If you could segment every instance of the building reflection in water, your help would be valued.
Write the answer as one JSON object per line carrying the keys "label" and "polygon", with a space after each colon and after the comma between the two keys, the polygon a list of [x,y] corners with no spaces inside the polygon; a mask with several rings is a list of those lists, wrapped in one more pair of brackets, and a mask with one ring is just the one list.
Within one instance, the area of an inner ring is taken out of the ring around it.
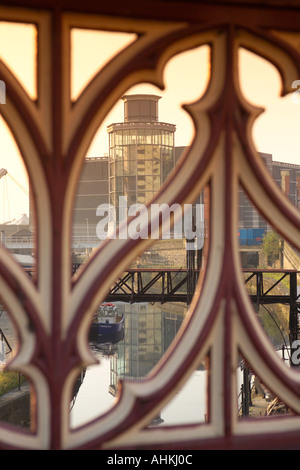
{"label": "building reflection in water", "polygon": [[[153,368],[164,354],[174,339],[183,321],[187,308],[186,304],[156,304],[152,305],[148,303],[130,304],[117,302],[118,311],[125,315],[125,325],[123,337],[111,338],[96,341],[95,337],[90,343],[90,347],[96,358],[100,359],[99,364],[88,367],[72,403],[70,416],[72,427],[77,427],[107,412],[114,404],[114,397],[116,393],[118,381],[123,378],[130,378],[137,379],[145,377]],[[207,412],[206,403],[207,373],[201,364],[184,386],[175,396],[161,411],[160,415],[148,425],[151,426],[161,424],[165,425],[184,424],[204,422]]]}
{"label": "building reflection in water", "polygon": [[172,304],[158,305],[152,305],[148,303],[141,303],[137,304],[118,304],[118,308],[125,316],[125,325],[124,340],[118,344],[117,353],[111,357],[110,385],[109,390],[114,396],[116,389],[118,380],[125,377],[134,378],[141,378],[146,376],[153,368],[164,354],[176,335],[182,323],[186,309],[186,305],[176,305]]}

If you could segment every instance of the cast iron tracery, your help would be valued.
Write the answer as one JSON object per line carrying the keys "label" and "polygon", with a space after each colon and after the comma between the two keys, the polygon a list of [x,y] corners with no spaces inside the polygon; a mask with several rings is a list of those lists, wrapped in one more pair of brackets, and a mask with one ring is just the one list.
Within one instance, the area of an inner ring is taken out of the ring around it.
{"label": "cast iron tracery", "polygon": [[[297,446],[300,435],[299,403],[300,377],[295,371],[287,370],[275,355],[258,324],[243,284],[236,240],[238,188],[240,184],[259,210],[292,245],[300,250],[300,214],[283,196],[260,162],[251,139],[251,126],[260,112],[248,104],[240,93],[238,81],[238,47],[247,48],[271,61],[281,73],[284,92],[291,91],[291,83],[300,77],[300,50],[271,31],[277,28],[299,31],[300,11],[273,9],[273,22],[268,8],[248,7],[248,15],[238,16],[238,5],[226,7],[216,5],[214,11],[200,2],[179,4],[187,10],[180,21],[177,5],[166,23],[168,2],[152,2],[162,6],[160,14],[137,8],[131,18],[121,9],[103,17],[109,7],[95,7],[97,15],[89,15],[91,6],[88,1],[85,11],[74,1],[74,13],[66,10],[61,2],[50,2],[43,10],[22,10],[1,6],[0,19],[37,23],[39,32],[38,81],[38,101],[32,102],[2,61],[0,73],[7,86],[7,104],[1,110],[17,141],[30,176],[36,207],[37,245],[37,276],[34,283],[1,246],[0,290],[21,335],[21,348],[11,366],[24,372],[32,381],[37,401],[35,430],[29,434],[0,426],[1,448],[44,448],[48,449],[145,447],[164,448],[276,447],[278,441],[283,446]],[[78,276],[71,279],[70,239],[71,215],[76,185],[85,153],[97,128],[112,106],[131,85],[144,81],[163,87],[163,69],[168,60],[179,52],[207,43],[211,48],[211,81],[203,99],[185,108],[195,122],[195,137],[191,147],[184,155],[175,172],[154,200],[170,204],[191,202],[207,184],[210,189],[210,211],[209,256],[201,294],[195,293],[190,313],[180,333],[156,369],[143,381],[122,383],[118,403],[111,412],[80,429],[69,430],[68,404],[73,381],[80,368],[92,361],[86,338],[92,313],[117,277],[139,253],[149,245],[149,240],[111,240],[103,245]],[[137,33],[137,39],[97,74],[75,103],[70,102],[70,27],[102,29]],[[184,436],[180,427],[149,429],[144,428],[188,377],[193,369],[208,353],[210,357],[209,423],[185,427]],[[294,416],[273,421],[241,422],[237,420],[234,366],[240,352],[270,388],[294,410]],[[39,7],[39,3],[18,0],[15,5]],[[29,330],[25,325],[28,319],[34,327]]]}

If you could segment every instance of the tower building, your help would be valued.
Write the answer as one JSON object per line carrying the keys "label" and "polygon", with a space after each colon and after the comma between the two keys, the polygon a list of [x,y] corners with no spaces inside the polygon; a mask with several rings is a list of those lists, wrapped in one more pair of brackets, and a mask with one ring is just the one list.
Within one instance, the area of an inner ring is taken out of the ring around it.
{"label": "tower building", "polygon": [[143,94],[123,95],[124,109],[124,122],[111,124],[107,129],[109,137],[109,203],[115,207],[117,215],[121,195],[127,197],[128,206],[138,203],[145,204],[155,195],[174,166],[175,156],[174,137],[176,125],[158,121],[158,102],[161,97],[156,95]]}

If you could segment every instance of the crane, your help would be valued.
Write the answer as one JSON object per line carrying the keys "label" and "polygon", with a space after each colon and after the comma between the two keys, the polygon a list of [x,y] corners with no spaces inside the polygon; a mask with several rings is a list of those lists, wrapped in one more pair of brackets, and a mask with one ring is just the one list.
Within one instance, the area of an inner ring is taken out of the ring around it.
{"label": "crane", "polygon": [[[29,196],[29,191],[16,180],[5,168],[1,168],[0,171],[0,179],[4,177],[5,179],[5,184],[6,192],[8,192],[7,187],[7,176],[25,193],[28,198]],[[7,196],[8,201],[9,203],[8,193]]]}
{"label": "crane", "polygon": [[6,169],[2,168],[0,170],[0,179],[5,176],[7,175],[24,193],[28,196],[29,196],[29,191],[16,180]]}
{"label": "crane", "polygon": [[0,179],[8,173],[6,169],[2,168],[0,170]]}

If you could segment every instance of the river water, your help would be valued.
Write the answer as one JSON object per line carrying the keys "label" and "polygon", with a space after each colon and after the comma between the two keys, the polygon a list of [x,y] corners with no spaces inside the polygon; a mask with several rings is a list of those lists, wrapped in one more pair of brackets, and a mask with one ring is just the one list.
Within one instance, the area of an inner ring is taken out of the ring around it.
{"label": "river water", "polygon": [[[108,345],[91,345],[95,358],[100,362],[87,368],[78,392],[73,402],[70,415],[72,428],[80,426],[100,416],[114,406],[115,398],[110,392],[117,384],[118,378],[123,377],[137,378],[146,376],[164,353],[174,338],[182,322],[186,307],[165,307],[147,304],[136,304],[132,305],[119,303],[118,308],[125,316],[124,336],[118,343],[110,346],[114,349],[108,357],[107,352]],[[204,422],[206,414],[206,397],[207,373],[201,365],[166,407],[161,410],[159,422],[164,425],[185,424]]]}
{"label": "river water", "polygon": [[[99,365],[89,367],[86,372],[84,379],[75,400],[74,406],[71,411],[71,425],[73,428],[84,424],[108,411],[114,404],[115,399],[109,392],[110,363],[110,359],[106,357],[100,357],[101,361]],[[184,424],[189,424],[199,422],[204,422],[206,411],[205,401],[206,391],[206,371],[195,371],[191,378],[166,407],[162,410],[160,415],[163,425]]]}
{"label": "river water", "polygon": [[[158,362],[173,341],[180,327],[186,312],[186,306],[175,305],[127,304],[118,303],[118,310],[124,314],[125,318],[124,336],[114,344],[101,344],[94,341],[89,344],[98,363],[87,368],[82,375],[79,388],[71,404],[70,423],[73,429],[89,422],[105,413],[114,406],[115,398],[112,392],[116,387],[119,379],[128,377],[136,379],[146,376]],[[207,413],[207,372],[200,363],[189,379],[168,404],[161,410],[160,417],[156,424],[161,425],[175,425],[199,423],[205,422]],[[10,335],[10,330],[3,321],[6,317],[2,314],[0,326],[5,330],[6,337]],[[237,386],[237,391],[240,390],[241,381]],[[241,374],[237,374],[240,380]]]}

